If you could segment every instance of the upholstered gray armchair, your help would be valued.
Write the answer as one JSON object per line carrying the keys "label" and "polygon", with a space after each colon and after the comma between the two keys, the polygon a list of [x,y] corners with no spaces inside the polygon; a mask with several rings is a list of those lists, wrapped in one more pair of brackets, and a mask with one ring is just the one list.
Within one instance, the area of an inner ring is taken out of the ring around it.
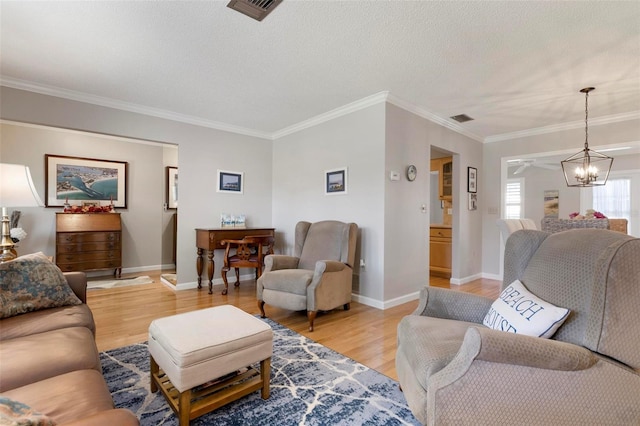
{"label": "upholstered gray armchair", "polygon": [[550,340],[491,329],[481,325],[494,300],[456,291],[427,287],[422,290],[418,310],[402,319],[398,327],[397,374],[410,409],[422,423],[430,425],[460,424],[491,425],[535,424],[540,425],[610,425],[640,425],[640,239],[607,230],[581,229],[551,234],[533,230],[516,231],[506,240],[503,289],[516,280],[521,281],[530,292],[553,305],[570,309],[570,315]]}
{"label": "upholstered gray armchair", "polygon": [[345,223],[337,221],[323,221],[315,223],[299,222],[296,226],[294,256],[278,255],[270,255],[265,258],[265,267],[261,276],[257,282],[257,298],[262,317],[266,316],[264,309],[265,303],[285,309],[298,311],[306,310],[309,322],[309,330],[313,332],[313,324],[318,311],[327,311],[342,306],[347,311],[350,307],[352,288],[352,279],[357,233],[357,225],[353,223]]}

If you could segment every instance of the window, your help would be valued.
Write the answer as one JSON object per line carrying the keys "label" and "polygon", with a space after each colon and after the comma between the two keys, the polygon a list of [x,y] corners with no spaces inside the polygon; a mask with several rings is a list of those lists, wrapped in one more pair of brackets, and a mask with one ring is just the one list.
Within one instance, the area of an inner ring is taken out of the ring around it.
{"label": "window", "polygon": [[606,185],[582,189],[580,204],[582,213],[589,209],[593,209],[602,213],[609,218],[625,218],[628,222],[628,233],[636,237],[640,236],[640,198],[635,194],[640,194],[640,172],[633,170],[629,171],[623,171],[611,172]]}
{"label": "window", "polygon": [[518,219],[523,218],[524,206],[524,178],[517,178],[515,179],[507,179],[505,198],[504,219]]}
{"label": "window", "polygon": [[629,222],[631,218],[631,179],[627,178],[617,178],[608,180],[606,185],[593,187],[592,200],[593,209],[602,213],[606,216],[612,218],[626,218]]}

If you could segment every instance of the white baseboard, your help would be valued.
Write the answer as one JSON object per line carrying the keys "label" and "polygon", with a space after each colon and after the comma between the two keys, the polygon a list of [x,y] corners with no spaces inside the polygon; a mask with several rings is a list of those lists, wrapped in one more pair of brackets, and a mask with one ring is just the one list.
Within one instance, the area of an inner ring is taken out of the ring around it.
{"label": "white baseboard", "polygon": [[352,294],[352,300],[356,301],[356,302],[382,310],[388,309],[411,301],[419,299],[419,292],[417,292],[406,295],[386,301],[382,301],[363,296],[356,294]]}
{"label": "white baseboard", "polygon": [[[124,274],[143,272],[150,271],[164,270],[168,270],[175,269],[175,264],[164,264],[160,265],[152,265],[136,267],[122,268],[121,273]],[[112,276],[114,269],[107,269],[103,270],[97,271],[92,271],[86,272],[87,277],[91,277]]]}
{"label": "white baseboard", "polygon": [[[197,288],[197,281],[193,281],[195,282],[179,283],[175,286],[169,283],[170,288],[177,291]],[[224,285],[224,280],[220,277],[212,280],[213,292],[218,288],[221,292]],[[253,272],[252,274],[240,275],[240,282],[255,279],[255,275]],[[236,275],[232,274],[228,276],[229,287],[232,287],[235,282],[235,276]],[[201,286],[208,290],[208,280],[206,277],[202,277]]]}

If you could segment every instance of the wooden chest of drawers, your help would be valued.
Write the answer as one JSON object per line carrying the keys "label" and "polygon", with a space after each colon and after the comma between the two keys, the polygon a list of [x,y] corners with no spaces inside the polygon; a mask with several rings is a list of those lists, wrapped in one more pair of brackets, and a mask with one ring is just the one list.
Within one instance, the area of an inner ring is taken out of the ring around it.
{"label": "wooden chest of drawers", "polygon": [[114,269],[114,275],[120,275],[122,265],[121,246],[122,231],[121,218],[119,213],[74,214],[70,213],[56,213],[56,263],[63,272],[74,271],[86,271],[106,269]]}

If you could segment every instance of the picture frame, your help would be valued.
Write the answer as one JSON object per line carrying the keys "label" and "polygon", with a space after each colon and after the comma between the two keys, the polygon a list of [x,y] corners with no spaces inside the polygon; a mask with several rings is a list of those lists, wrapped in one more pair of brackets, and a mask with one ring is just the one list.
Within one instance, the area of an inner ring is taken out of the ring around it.
{"label": "picture frame", "polygon": [[467,167],[468,172],[467,181],[467,192],[472,193],[477,193],[477,169],[473,167]]}
{"label": "picture frame", "polygon": [[477,194],[475,193],[469,193],[468,196],[468,209],[471,211],[477,210]]}
{"label": "picture frame", "polygon": [[348,177],[347,170],[346,166],[341,168],[338,168],[324,171],[324,183],[325,195],[332,195],[347,194]]}
{"label": "picture frame", "polygon": [[45,207],[63,207],[65,203],[81,205],[86,202],[93,202],[106,205],[111,204],[117,208],[127,208],[128,168],[128,162],[68,156],[45,154]]}
{"label": "picture frame", "polygon": [[176,167],[166,166],[166,201],[167,209],[177,209],[178,205],[178,168]]}
{"label": "picture frame", "polygon": [[239,172],[223,170],[217,170],[217,192],[224,193],[243,194],[244,178],[244,172]]}

